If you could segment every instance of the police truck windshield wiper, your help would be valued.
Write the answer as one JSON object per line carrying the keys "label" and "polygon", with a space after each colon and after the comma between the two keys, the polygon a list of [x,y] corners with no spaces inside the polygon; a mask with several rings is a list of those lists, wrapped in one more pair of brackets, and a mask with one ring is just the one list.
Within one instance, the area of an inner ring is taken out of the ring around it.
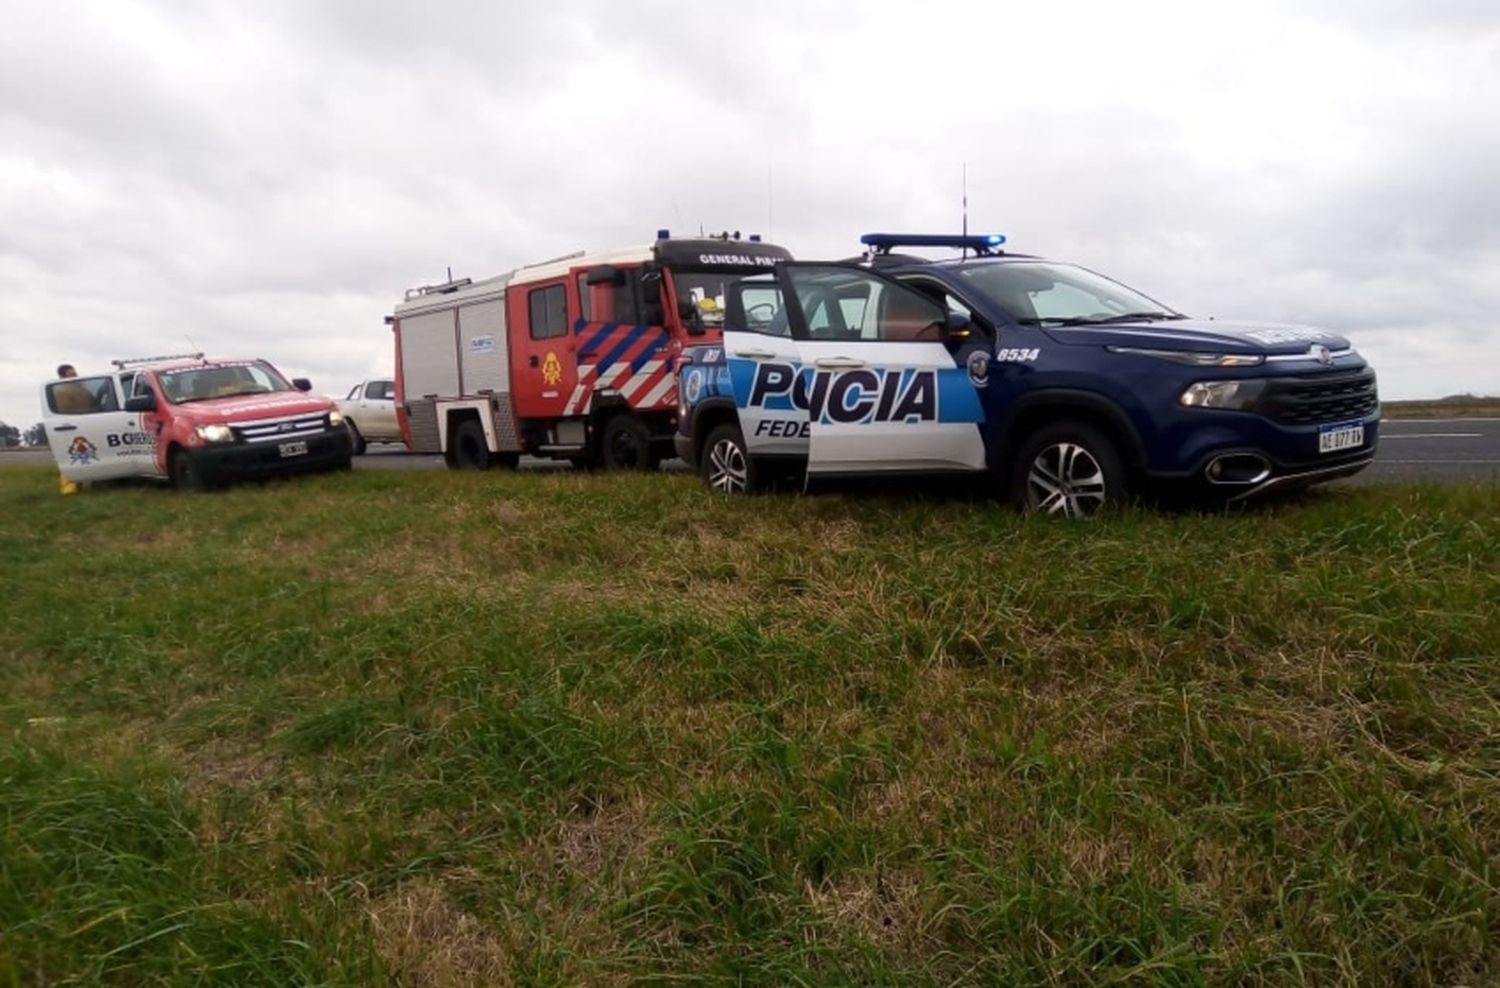
{"label": "police truck windshield wiper", "polygon": [[1022,318],[1016,321],[1021,325],[1036,326],[1069,326],[1106,324],[1124,322],[1166,320],[1178,320],[1187,318],[1184,314],[1162,311],[1135,312],[1104,316],[1050,317]]}

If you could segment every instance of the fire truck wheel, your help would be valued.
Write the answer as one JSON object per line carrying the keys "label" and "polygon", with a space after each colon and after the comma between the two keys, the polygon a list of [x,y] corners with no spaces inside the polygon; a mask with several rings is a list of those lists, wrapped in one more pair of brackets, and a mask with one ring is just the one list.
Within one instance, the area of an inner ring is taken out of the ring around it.
{"label": "fire truck wheel", "polygon": [[351,420],[346,424],[352,441],[352,447],[354,455],[365,455],[367,448],[367,442],[360,432],[355,423]]}
{"label": "fire truck wheel", "polygon": [[649,430],[636,416],[629,414],[618,414],[607,421],[602,434],[600,446],[604,468],[609,471],[647,471],[656,469],[660,458],[652,451]]}
{"label": "fire truck wheel", "polygon": [[481,424],[477,419],[469,419],[462,422],[455,431],[452,440],[452,466],[461,470],[487,470],[495,463],[488,446],[488,442]]}
{"label": "fire truck wheel", "polygon": [[181,492],[193,493],[205,491],[208,487],[206,479],[200,467],[190,454],[180,449],[172,452],[169,462],[169,475],[174,488]]}
{"label": "fire truck wheel", "polygon": [[754,461],[749,457],[741,429],[737,424],[726,423],[712,430],[706,438],[701,453],[700,472],[706,486],[712,490],[728,494],[743,494],[755,492],[760,485],[759,471]]}

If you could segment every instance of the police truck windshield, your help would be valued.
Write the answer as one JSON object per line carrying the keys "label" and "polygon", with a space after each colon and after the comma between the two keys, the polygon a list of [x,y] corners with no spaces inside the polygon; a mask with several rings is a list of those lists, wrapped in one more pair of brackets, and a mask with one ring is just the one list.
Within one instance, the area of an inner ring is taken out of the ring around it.
{"label": "police truck windshield", "polygon": [[262,362],[205,365],[158,372],[158,381],[167,400],[175,404],[179,404],[252,394],[291,391],[293,387],[273,368]]}
{"label": "police truck windshield", "polygon": [[997,263],[973,264],[960,269],[960,275],[1021,325],[1063,326],[1141,320],[1181,319],[1186,317],[1121,284],[1075,265],[1020,261],[1006,261]]}

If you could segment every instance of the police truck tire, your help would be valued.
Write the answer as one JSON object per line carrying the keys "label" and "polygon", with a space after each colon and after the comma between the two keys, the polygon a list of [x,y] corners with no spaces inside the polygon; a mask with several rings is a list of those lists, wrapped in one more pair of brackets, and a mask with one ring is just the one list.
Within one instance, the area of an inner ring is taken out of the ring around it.
{"label": "police truck tire", "polygon": [[354,455],[365,455],[367,448],[367,443],[356,425],[353,421],[348,421],[347,427],[352,443],[352,450]]}
{"label": "police truck tire", "polygon": [[761,480],[757,466],[749,455],[742,432],[737,424],[725,423],[711,430],[704,442],[700,458],[699,471],[704,483],[709,489],[726,494],[750,494],[759,489]]}
{"label": "police truck tire", "polygon": [[180,449],[172,452],[169,461],[169,477],[174,488],[180,492],[195,493],[207,490],[209,486],[201,468],[190,453]]}
{"label": "police truck tire", "polygon": [[466,419],[459,424],[451,439],[452,458],[450,464],[453,468],[461,470],[487,470],[494,464],[495,458],[491,453],[483,427],[477,419]]}
{"label": "police truck tire", "polygon": [[1088,518],[1105,508],[1122,504],[1129,498],[1129,475],[1117,445],[1101,430],[1086,422],[1063,421],[1040,428],[1023,441],[1013,466],[1010,491],[1017,506],[1026,511],[1072,518]]}
{"label": "police truck tire", "polygon": [[600,441],[600,452],[604,468],[609,471],[646,471],[655,470],[659,464],[659,455],[652,450],[650,433],[645,424],[633,414],[618,414],[609,419],[604,426]]}

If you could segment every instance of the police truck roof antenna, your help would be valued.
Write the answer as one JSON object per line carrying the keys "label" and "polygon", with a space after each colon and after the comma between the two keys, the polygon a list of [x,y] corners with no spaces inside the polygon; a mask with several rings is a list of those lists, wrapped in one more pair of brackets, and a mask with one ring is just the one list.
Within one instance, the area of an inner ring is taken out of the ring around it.
{"label": "police truck roof antenna", "polygon": [[[967,166],[965,160],[962,164],[961,192],[962,212],[962,234],[966,239],[968,235],[967,210],[967,191],[966,174]],[[967,255],[967,246],[962,249],[961,259],[966,259]]]}

